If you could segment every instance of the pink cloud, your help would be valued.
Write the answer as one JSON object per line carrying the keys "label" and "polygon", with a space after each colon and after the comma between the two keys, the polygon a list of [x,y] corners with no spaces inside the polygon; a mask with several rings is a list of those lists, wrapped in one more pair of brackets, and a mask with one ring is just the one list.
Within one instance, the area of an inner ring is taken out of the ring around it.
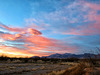
{"label": "pink cloud", "polygon": [[52,54],[52,53],[56,53],[71,52],[76,52],[74,51],[78,48],[76,47],[68,46],[63,43],[62,41],[62,44],[60,40],[53,39],[51,38],[47,38],[41,35],[43,34],[39,31],[35,29],[31,28],[27,28],[24,30],[23,28],[17,29],[16,27],[14,28],[13,26],[13,29],[9,27],[7,27],[4,25],[0,25],[2,27],[7,29],[11,32],[15,31],[13,32],[15,33],[10,34],[12,33],[2,33],[0,36],[2,39],[6,41],[7,40],[12,41],[13,43],[13,41],[17,42],[17,40],[23,40],[23,43],[25,43],[23,46],[23,48],[18,48],[15,46],[5,46],[7,45],[3,46],[1,45],[0,47],[1,51],[0,49],[1,53],[0,54],[5,54],[11,56],[15,56],[20,57],[22,53],[22,57],[28,56],[30,57],[36,55],[37,55],[41,56],[46,55],[46,56]]}
{"label": "pink cloud", "polygon": [[12,35],[14,34],[10,34],[6,33],[8,34],[1,34],[0,37],[5,40],[15,40],[21,37],[21,34],[16,34]]}
{"label": "pink cloud", "polygon": [[100,5],[98,4],[93,3],[85,2],[85,5],[94,10],[100,10]]}
{"label": "pink cloud", "polygon": [[86,23],[83,25],[78,26],[74,28],[72,28],[68,31],[64,32],[62,32],[62,34],[69,35],[99,35],[100,33],[100,14],[98,14],[98,12],[100,9],[100,5],[94,3],[90,3],[83,1],[83,3],[85,7],[90,9],[89,12],[88,10],[86,15],[83,15],[85,20],[84,21],[84,22],[88,22],[90,23]]}
{"label": "pink cloud", "polygon": [[75,27],[77,28],[71,29],[68,33],[68,31],[62,33],[62,34],[71,35],[99,35],[100,33],[100,23],[95,23],[91,24],[87,24],[83,26],[84,25],[80,26]]}
{"label": "pink cloud", "polygon": [[[17,56],[17,57],[21,56],[22,53],[22,57],[29,56],[30,57],[36,55],[40,56],[44,56],[45,54],[45,56],[49,55],[53,53],[60,53],[69,52],[74,53],[77,48],[77,47],[68,46],[63,43],[61,43],[61,41],[53,39],[51,39],[41,36],[32,36],[34,35],[28,36],[21,36],[21,38],[19,38],[19,34],[16,38],[16,40],[19,39],[24,39],[26,43],[23,47],[29,48],[27,49],[23,49],[25,48],[21,49],[15,47],[9,46],[0,46],[1,48],[1,52],[2,50],[1,54],[4,53],[2,54],[7,54],[13,56]],[[15,41],[15,38],[11,39],[9,38],[5,38],[13,41]],[[9,36],[11,37],[13,35],[6,35],[6,37]],[[60,41],[61,44],[59,44]]]}
{"label": "pink cloud", "polygon": [[33,34],[34,35],[40,35],[43,34],[39,31],[35,29],[29,28],[28,29],[29,33]]}
{"label": "pink cloud", "polygon": [[15,32],[19,32],[24,30],[25,29],[19,28],[9,27],[5,25],[1,24],[0,23],[0,27],[2,27],[10,31]]}

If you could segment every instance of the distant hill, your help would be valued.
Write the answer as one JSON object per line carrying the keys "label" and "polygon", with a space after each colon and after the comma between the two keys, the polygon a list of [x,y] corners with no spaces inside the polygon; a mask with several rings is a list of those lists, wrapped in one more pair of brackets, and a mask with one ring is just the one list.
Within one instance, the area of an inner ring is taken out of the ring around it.
{"label": "distant hill", "polygon": [[61,54],[55,53],[57,54],[53,54],[49,56],[46,57],[49,58],[85,58],[94,57],[96,55],[94,54],[87,53],[81,54],[73,54],[69,53]]}
{"label": "distant hill", "polygon": [[[61,54],[55,53],[57,54],[48,55],[50,56],[44,56],[40,58],[89,58],[90,57],[95,58],[97,55],[97,58],[100,58],[100,55],[93,54],[89,53],[79,54],[75,54],[67,53]],[[36,57],[40,57],[38,56],[33,56],[32,58]]]}
{"label": "distant hill", "polygon": [[30,57],[33,58],[41,58],[38,56],[32,56],[34,57]]}

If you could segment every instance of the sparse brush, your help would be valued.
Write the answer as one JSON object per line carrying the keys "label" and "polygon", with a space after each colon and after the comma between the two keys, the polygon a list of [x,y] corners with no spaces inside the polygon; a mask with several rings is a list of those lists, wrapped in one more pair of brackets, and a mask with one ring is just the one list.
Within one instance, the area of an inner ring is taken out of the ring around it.
{"label": "sparse brush", "polygon": [[40,69],[44,70],[45,68],[46,70],[45,66],[42,66]]}
{"label": "sparse brush", "polygon": [[64,75],[81,75],[85,73],[84,69],[85,67],[86,66],[82,63],[79,64],[74,66],[73,66],[67,69],[66,70],[63,74]]}
{"label": "sparse brush", "polygon": [[37,63],[43,64],[44,62],[45,61],[39,60],[38,59]]}
{"label": "sparse brush", "polygon": [[15,69],[17,67],[9,67],[9,69]]}
{"label": "sparse brush", "polygon": [[18,60],[13,60],[12,63],[21,63],[23,61],[16,59]]}
{"label": "sparse brush", "polygon": [[46,74],[49,75],[63,75],[63,73],[67,70],[62,70],[58,71],[51,71],[53,72]]}
{"label": "sparse brush", "polygon": [[39,68],[33,68],[32,71],[35,71]]}

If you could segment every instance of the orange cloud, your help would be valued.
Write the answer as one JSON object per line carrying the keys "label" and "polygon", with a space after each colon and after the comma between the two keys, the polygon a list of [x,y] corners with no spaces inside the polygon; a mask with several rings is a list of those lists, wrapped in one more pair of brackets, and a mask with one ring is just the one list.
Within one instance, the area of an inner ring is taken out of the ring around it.
{"label": "orange cloud", "polygon": [[[4,37],[1,37],[5,39],[5,40],[9,40],[7,39],[14,41],[18,39],[23,39],[25,43],[24,47],[23,45],[24,48],[20,48],[22,49],[15,47],[11,46],[0,46],[0,49],[1,53],[0,54],[5,54],[12,57],[17,56],[15,57],[20,57],[20,56],[24,57],[28,56],[29,57],[36,55],[40,56],[44,56],[45,54],[45,56],[49,55],[53,53],[57,53],[72,52],[76,52],[73,50],[76,50],[76,47],[72,47],[64,45],[64,43],[60,44],[59,45],[59,41],[60,43],[62,42],[54,39],[47,38],[42,36],[33,35],[35,36],[31,35],[25,36],[26,35],[22,36],[20,35],[22,34],[17,34],[13,35],[9,34],[3,34]],[[19,47],[21,45],[17,46]],[[25,49],[26,48],[28,49]]]}
{"label": "orange cloud", "polygon": [[[18,57],[24,57],[28,56],[29,57],[37,55],[40,56],[44,56],[45,54],[45,56],[49,55],[53,53],[57,53],[70,52],[74,52],[75,49],[76,51],[76,47],[73,47],[67,46],[63,43],[60,42],[63,42],[55,39],[54,39],[43,37],[41,32],[37,30],[32,28],[28,28],[28,27],[24,29],[25,28],[15,28],[17,27],[13,28],[15,27],[12,28],[4,25],[0,25],[2,27],[10,31],[8,32],[10,33],[1,33],[0,38],[1,36],[1,39],[5,40],[4,43],[7,43],[5,42],[9,40],[10,42],[11,40],[11,44],[8,44],[10,43],[3,45],[5,46],[0,45],[0,50],[1,54],[0,52],[1,56],[3,54],[13,57],[15,56]],[[23,43],[20,45],[19,42]],[[17,46],[15,43],[15,42],[18,44]]]}
{"label": "orange cloud", "polygon": [[32,36],[24,38],[26,39],[26,41],[33,43],[37,46],[51,46],[55,44],[52,42],[56,42],[53,40],[53,41],[49,39],[42,36]]}
{"label": "orange cloud", "polygon": [[34,35],[40,35],[43,34],[39,31],[35,29],[29,28],[28,29],[29,33],[33,34]]}
{"label": "orange cloud", "polygon": [[16,35],[12,34],[1,34],[2,39],[9,40],[15,40],[21,37],[21,34],[14,34]]}
{"label": "orange cloud", "polygon": [[21,37],[21,34],[15,34],[16,39],[17,38]]}
{"label": "orange cloud", "polygon": [[11,27],[9,27],[5,25],[1,24],[0,23],[0,27],[1,27],[13,32],[19,32],[25,30],[21,28],[19,28],[15,27],[17,28]]}
{"label": "orange cloud", "polygon": [[26,56],[30,57],[34,55],[36,55],[28,52],[29,51],[23,50],[19,50],[18,48],[6,46],[0,46],[0,55],[4,54],[5,55],[12,57],[26,57]]}

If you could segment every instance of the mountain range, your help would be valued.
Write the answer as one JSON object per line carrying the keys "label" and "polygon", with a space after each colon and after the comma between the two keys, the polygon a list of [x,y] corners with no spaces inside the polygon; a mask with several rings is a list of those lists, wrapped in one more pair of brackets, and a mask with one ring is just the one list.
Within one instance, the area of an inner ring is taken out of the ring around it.
{"label": "mountain range", "polygon": [[[95,57],[98,58],[99,57],[100,59],[100,55],[98,54],[85,53],[83,54],[75,54],[67,53],[61,54],[55,53],[57,54],[53,54],[48,56],[43,56],[39,58],[90,58],[88,57],[95,58]],[[34,56],[31,58],[40,57],[38,56]]]}

